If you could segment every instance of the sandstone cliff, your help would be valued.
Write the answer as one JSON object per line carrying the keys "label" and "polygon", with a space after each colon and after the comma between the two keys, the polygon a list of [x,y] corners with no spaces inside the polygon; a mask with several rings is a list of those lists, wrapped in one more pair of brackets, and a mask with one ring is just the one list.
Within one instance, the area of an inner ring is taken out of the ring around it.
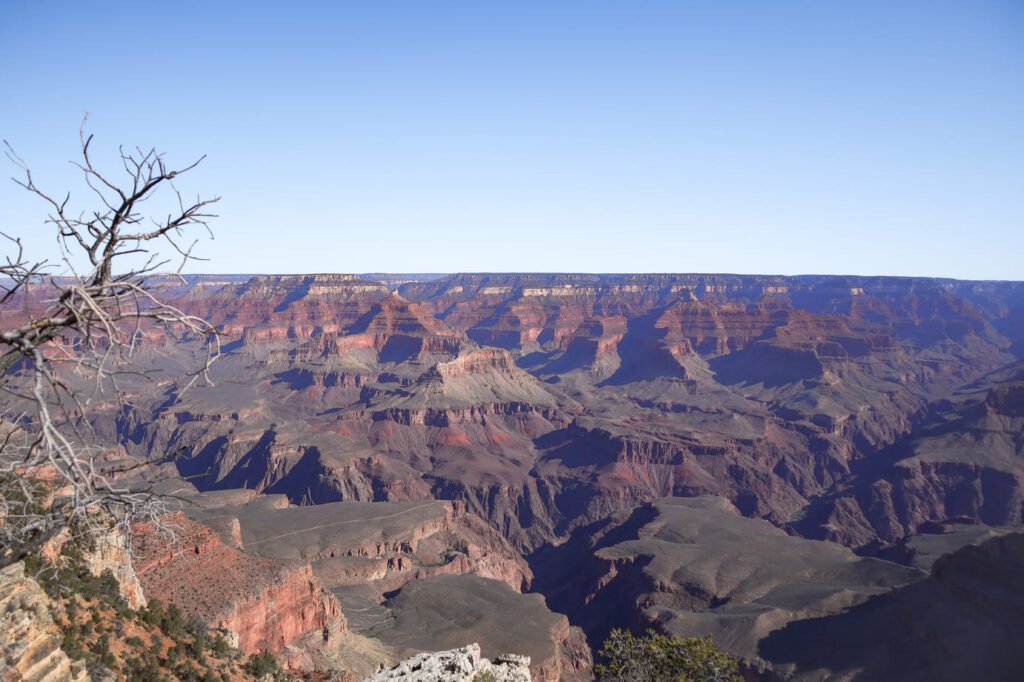
{"label": "sandstone cliff", "polygon": [[70,660],[60,647],[61,633],[50,615],[51,602],[41,587],[32,579],[24,575],[24,564],[18,563],[0,570],[0,648],[0,680],[7,682],[84,682],[89,679],[84,664]]}
{"label": "sandstone cliff", "polygon": [[246,653],[281,651],[289,642],[310,631],[324,631],[324,640],[344,634],[346,627],[337,599],[322,590],[309,565],[291,565],[255,556],[225,545],[213,531],[178,512],[163,521],[174,537],[167,536],[149,523],[136,528],[137,573],[148,597],[175,604],[185,613],[212,627],[226,630],[234,636],[236,646]]}
{"label": "sandstone cliff", "polygon": [[85,553],[84,558],[88,569],[95,575],[100,575],[105,571],[109,570],[118,582],[121,594],[131,608],[138,609],[146,605],[146,598],[142,586],[134,569],[134,562],[126,542],[126,536],[121,529],[112,529],[111,531],[95,537],[93,550]]}

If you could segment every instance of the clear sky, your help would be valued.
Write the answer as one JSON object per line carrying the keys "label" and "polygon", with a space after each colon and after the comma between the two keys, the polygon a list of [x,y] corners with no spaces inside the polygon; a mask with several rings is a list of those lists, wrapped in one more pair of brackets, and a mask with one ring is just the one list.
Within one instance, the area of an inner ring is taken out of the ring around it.
{"label": "clear sky", "polygon": [[[158,146],[173,164],[209,154],[203,166],[180,184],[186,192],[223,195],[213,241],[201,244],[205,272],[526,271],[820,273],[927,275],[1024,280],[1024,3],[1019,0],[737,2],[553,1],[186,2],[0,0],[0,132],[34,168],[40,186],[81,190],[65,162],[76,154],[79,122],[87,111],[97,150],[114,151],[118,144]],[[45,208],[11,183],[0,183],[0,230],[27,236],[31,248],[53,253],[51,238],[41,225]]]}

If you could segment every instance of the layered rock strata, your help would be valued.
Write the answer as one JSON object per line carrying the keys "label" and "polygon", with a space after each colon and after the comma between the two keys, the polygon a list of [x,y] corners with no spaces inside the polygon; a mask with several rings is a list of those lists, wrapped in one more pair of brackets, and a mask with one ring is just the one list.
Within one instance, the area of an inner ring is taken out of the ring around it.
{"label": "layered rock strata", "polygon": [[471,573],[503,581],[517,591],[529,586],[533,576],[526,563],[500,535],[458,503],[437,500],[409,503],[369,503],[341,502],[301,507],[290,506],[278,507],[272,498],[262,498],[241,506],[214,507],[189,512],[209,526],[223,526],[230,535],[237,532],[240,547],[253,554],[279,561],[310,563],[320,582],[327,588],[370,584],[381,593],[394,590],[411,581],[432,576]]}
{"label": "layered rock strata", "polygon": [[0,671],[0,680],[7,682],[84,682],[90,678],[83,662],[70,660],[60,647],[63,636],[50,615],[51,601],[38,583],[25,575],[23,563],[17,563],[0,570]]}
{"label": "layered rock strata", "polygon": [[249,554],[228,546],[210,529],[177,512],[162,521],[163,530],[149,524],[140,524],[136,529],[136,571],[148,597],[175,604],[186,614],[213,628],[222,629],[233,635],[235,645],[246,653],[281,651],[289,642],[310,631],[322,631],[325,640],[345,634],[346,626],[337,600],[321,588],[309,565],[291,565]]}
{"label": "layered rock strata", "polygon": [[[1014,361],[1014,349],[1024,348],[1024,288],[1015,283],[975,283],[922,278],[782,277],[707,275],[508,275],[403,278],[397,294],[385,284],[347,275],[262,276],[220,289],[192,287],[181,299],[190,311],[210,317],[225,330],[227,352],[214,369],[215,386],[192,388],[186,401],[169,392],[154,400],[142,389],[109,431],[133,457],[178,451],[177,470],[204,491],[243,488],[286,494],[292,502],[459,500],[526,552],[564,537],[575,528],[657,496],[724,495],[744,513],[854,546],[897,541],[926,519],[961,508],[985,523],[1016,523],[1019,470],[1010,459],[969,472],[959,463],[923,464],[908,478],[901,469],[877,481],[878,463],[890,459],[958,390]],[[1007,504],[959,505],[960,489],[976,484],[986,489],[986,500],[1007,497]]]}

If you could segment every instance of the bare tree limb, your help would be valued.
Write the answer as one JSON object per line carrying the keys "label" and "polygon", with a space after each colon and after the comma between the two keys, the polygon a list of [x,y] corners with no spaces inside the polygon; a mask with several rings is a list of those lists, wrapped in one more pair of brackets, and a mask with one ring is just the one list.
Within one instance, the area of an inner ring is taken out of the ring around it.
{"label": "bare tree limb", "polygon": [[[197,241],[178,242],[190,231],[201,228],[211,235],[207,221],[216,216],[208,210],[219,198],[184,201],[173,180],[196,167],[205,157],[179,169],[171,169],[157,150],[118,151],[128,182],[119,184],[97,167],[91,155],[92,135],[86,135],[86,117],[80,130],[81,159],[73,162],[98,205],[90,210],[72,210],[70,193],[55,196],[39,188],[29,166],[5,140],[5,155],[21,172],[15,183],[42,199],[48,210],[44,223],[54,228],[67,274],[55,275],[56,264],[27,258],[21,239],[0,233],[11,250],[0,265],[0,390],[27,406],[0,415],[0,568],[31,554],[69,525],[97,530],[139,519],[157,520],[167,507],[152,489],[135,490],[118,483],[120,471],[103,467],[104,448],[96,448],[81,432],[88,404],[94,397],[111,394],[120,399],[117,377],[134,372],[130,364],[148,330],[159,328],[170,337],[203,344],[206,354],[198,367],[186,377],[183,391],[199,380],[209,381],[209,366],[219,355],[219,339],[213,325],[168,303],[156,294],[156,285],[180,274],[191,260]],[[140,207],[166,189],[173,194],[177,208],[159,219],[143,214]],[[160,242],[182,259],[176,269],[163,271],[169,261],[159,255]],[[88,396],[67,383],[70,376],[85,377],[94,385]],[[79,272],[77,262],[87,262],[86,270]]]}

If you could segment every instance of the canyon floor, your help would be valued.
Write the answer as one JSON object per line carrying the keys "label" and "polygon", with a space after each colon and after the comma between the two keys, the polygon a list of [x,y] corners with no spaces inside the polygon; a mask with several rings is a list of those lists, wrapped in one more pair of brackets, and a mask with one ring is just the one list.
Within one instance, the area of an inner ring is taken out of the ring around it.
{"label": "canyon floor", "polygon": [[[1024,613],[1024,283],[907,278],[814,276],[486,274],[378,275],[194,276],[163,291],[181,309],[217,324],[224,348],[209,377],[183,393],[174,380],[201,352],[148,333],[137,361],[155,375],[122,381],[122,402],[96,400],[90,408],[91,428],[111,449],[108,465],[153,483],[177,494],[186,552],[152,545],[137,566],[143,589],[239,634],[242,648],[273,651],[296,667],[346,670],[358,679],[411,653],[479,644],[485,658],[508,652],[529,655],[534,680],[590,680],[593,654],[612,628],[653,629],[685,636],[712,635],[717,645],[740,659],[748,679],[1004,679],[1024,663],[1024,652],[1011,644]],[[12,320],[40,302],[30,294],[0,311]]]}

